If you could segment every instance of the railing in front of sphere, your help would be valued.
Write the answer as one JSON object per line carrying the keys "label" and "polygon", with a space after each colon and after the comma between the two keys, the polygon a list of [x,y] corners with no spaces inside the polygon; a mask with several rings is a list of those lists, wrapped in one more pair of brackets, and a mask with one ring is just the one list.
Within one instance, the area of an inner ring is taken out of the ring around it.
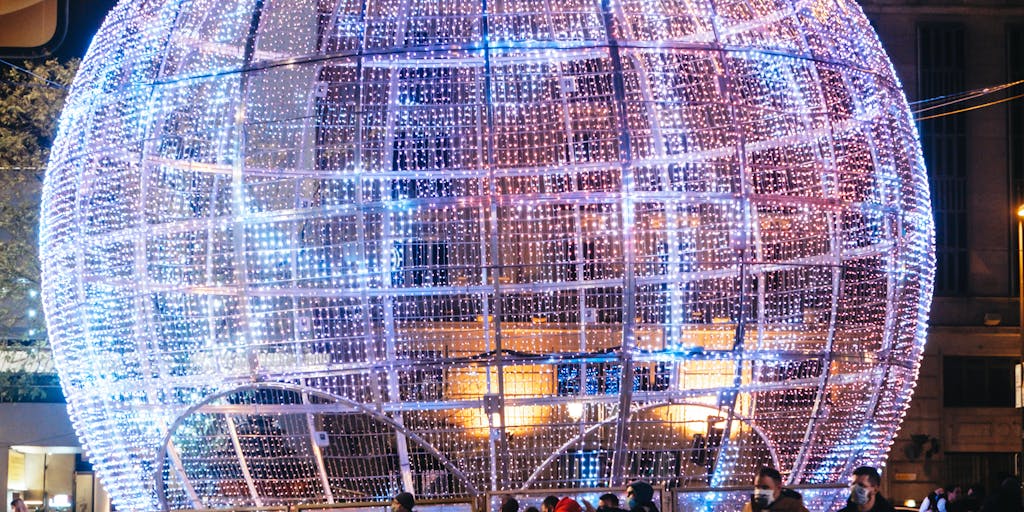
{"label": "railing in front of sphere", "polygon": [[[507,498],[512,497],[518,499],[520,512],[531,506],[538,508],[546,496],[569,497],[575,499],[583,506],[585,501],[596,508],[600,496],[610,492],[620,497],[620,502],[625,505],[625,487],[594,487],[570,489],[519,489],[488,492],[478,498],[462,498],[419,501],[414,512],[497,512]],[[727,510],[740,509],[750,497],[752,486],[690,487],[666,488],[657,484],[654,488],[653,501],[662,512],[686,512]],[[325,504],[308,504],[285,506],[174,510],[170,512],[390,512],[390,503],[378,501]],[[842,484],[805,484],[785,487],[800,493],[808,510],[826,510],[845,498],[844,492],[850,487]]]}

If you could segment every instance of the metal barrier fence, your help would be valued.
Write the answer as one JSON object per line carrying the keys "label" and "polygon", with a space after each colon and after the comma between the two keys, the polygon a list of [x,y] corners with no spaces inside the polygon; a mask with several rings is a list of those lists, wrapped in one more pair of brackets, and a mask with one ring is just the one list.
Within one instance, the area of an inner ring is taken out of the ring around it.
{"label": "metal barrier fence", "polygon": [[[169,512],[339,512],[390,512],[390,502],[372,501],[374,502],[351,502],[327,504],[306,504],[287,506],[241,507],[206,509],[177,509]],[[465,499],[431,500],[416,501],[415,512],[477,512],[476,500],[467,498]]]}
{"label": "metal barrier fence", "polygon": [[262,507],[242,507],[206,509],[176,509],[168,512],[287,512],[290,508],[286,506],[266,506]]}
{"label": "metal barrier fence", "polygon": [[[310,512],[331,512],[335,511],[354,512],[390,512],[390,502],[358,502],[331,504],[307,505],[300,505],[295,507],[295,511]],[[469,498],[463,499],[427,500],[417,500],[414,512],[477,512],[476,500]]]}
{"label": "metal barrier fence", "polygon": [[[521,512],[530,506],[539,507],[546,496],[571,497],[583,505],[587,501],[596,509],[600,495],[611,493],[619,496],[621,506],[625,507],[625,486],[581,489],[539,489],[492,491],[478,499],[425,500],[417,502],[414,512],[497,512],[508,497],[515,497],[519,502]],[[718,487],[695,487],[666,489],[662,486],[654,486],[654,502],[662,512],[739,512],[750,498],[752,488],[748,486]],[[287,507],[245,507],[225,509],[177,510],[173,512],[390,512],[390,503],[376,501],[327,504],[310,504]],[[823,511],[833,509],[847,498],[844,492],[848,486],[835,484],[793,486],[789,488],[801,493],[806,507],[813,511]]]}
{"label": "metal barrier fence", "polygon": [[[711,487],[691,487],[666,489],[662,486],[655,486],[654,502],[662,512],[739,512],[750,498],[752,486]],[[607,487],[605,488],[571,489],[537,489],[487,492],[486,512],[495,512],[499,510],[502,502],[509,496],[516,497],[520,502],[520,511],[531,505],[538,507],[543,499],[548,495],[567,496],[575,499],[582,504],[584,499],[596,508],[599,495],[613,493],[620,497],[620,505],[625,509],[625,487]],[[829,510],[846,500],[847,486],[836,484],[822,484],[820,485],[804,485],[788,487],[802,494],[806,508],[813,511]]]}
{"label": "metal barrier fence", "polygon": [[[749,501],[752,491],[752,486],[728,486],[730,487],[678,488],[671,489],[673,509],[662,508],[663,512],[737,512],[743,509],[744,504]],[[835,509],[837,504],[844,502],[847,496],[844,492],[849,488],[845,485],[833,484],[789,486],[786,487],[801,493],[806,508],[811,511],[825,511]]]}
{"label": "metal barrier fence", "polygon": [[[561,497],[569,497],[578,501],[582,506],[584,500],[588,502],[596,509],[599,497],[604,494],[609,493],[615,494],[620,497],[620,506],[626,509],[625,486],[620,487],[599,487],[580,489],[537,489],[494,491],[487,493],[486,506],[486,512],[495,512],[499,510],[503,502],[510,496],[515,497],[520,503],[520,512],[524,511],[526,507],[531,506],[539,507],[544,498],[550,495]],[[672,509],[666,509],[667,499],[671,499],[671,493],[666,491],[665,486],[654,486],[654,493],[653,500],[660,510],[668,512]]]}

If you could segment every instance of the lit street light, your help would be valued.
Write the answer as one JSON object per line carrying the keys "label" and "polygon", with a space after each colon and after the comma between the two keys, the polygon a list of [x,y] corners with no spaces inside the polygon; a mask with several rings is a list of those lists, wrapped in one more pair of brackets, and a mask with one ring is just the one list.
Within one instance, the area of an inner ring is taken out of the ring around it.
{"label": "lit street light", "polygon": [[1024,380],[1024,203],[1016,208],[1017,223],[1018,273],[1019,313],[1018,329],[1022,363],[1017,365],[1016,371],[1015,388],[1016,405],[1022,412],[1021,454],[1018,458],[1018,474],[1024,476],[1024,388],[1021,387]]}

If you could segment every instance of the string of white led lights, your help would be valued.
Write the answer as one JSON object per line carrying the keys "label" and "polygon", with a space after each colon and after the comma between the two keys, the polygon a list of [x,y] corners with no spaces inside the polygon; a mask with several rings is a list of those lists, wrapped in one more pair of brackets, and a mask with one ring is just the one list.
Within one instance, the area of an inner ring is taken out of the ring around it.
{"label": "string of white led lights", "polygon": [[[119,509],[140,510],[380,501],[406,489],[418,497],[467,499],[482,492],[524,488],[588,489],[643,478],[669,487],[746,485],[761,464],[777,465],[791,483],[838,483],[857,465],[881,462],[905,409],[917,373],[931,288],[933,230],[924,172],[909,107],[869,24],[854,3],[666,1],[528,1],[161,0],[118,4],[97,35],[72,88],[46,177],[41,235],[45,304],[57,367],[83,444]],[[810,507],[823,509],[845,498],[828,486],[805,494]],[[726,490],[714,497],[716,510],[732,510],[747,494]],[[680,495],[681,510],[706,495]]]}

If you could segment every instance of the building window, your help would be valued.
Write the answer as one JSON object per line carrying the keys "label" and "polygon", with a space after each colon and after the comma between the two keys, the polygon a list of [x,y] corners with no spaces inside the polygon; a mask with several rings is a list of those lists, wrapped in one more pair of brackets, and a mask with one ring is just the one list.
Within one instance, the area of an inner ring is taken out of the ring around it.
{"label": "building window", "polygon": [[[936,263],[935,294],[940,295],[963,295],[966,291],[968,265],[966,230],[966,148],[965,117],[953,115],[934,118],[920,123],[921,142],[930,182],[936,228]],[[966,75],[963,26],[958,24],[925,24],[918,26],[917,35],[918,47],[918,97],[925,99],[964,91]]]}
{"label": "building window", "polygon": [[[618,363],[592,363],[586,365],[586,372],[584,395],[615,394],[619,392],[622,373],[622,366]],[[663,391],[668,388],[671,376],[672,367],[669,363],[660,362],[651,364],[638,364],[634,366],[633,391]],[[558,395],[563,396],[580,394],[579,364],[560,364],[557,369],[558,385]]]}
{"label": "building window", "polygon": [[945,407],[1014,407],[1014,369],[1018,359],[1010,357],[958,357],[951,356],[943,358],[943,394]]}

